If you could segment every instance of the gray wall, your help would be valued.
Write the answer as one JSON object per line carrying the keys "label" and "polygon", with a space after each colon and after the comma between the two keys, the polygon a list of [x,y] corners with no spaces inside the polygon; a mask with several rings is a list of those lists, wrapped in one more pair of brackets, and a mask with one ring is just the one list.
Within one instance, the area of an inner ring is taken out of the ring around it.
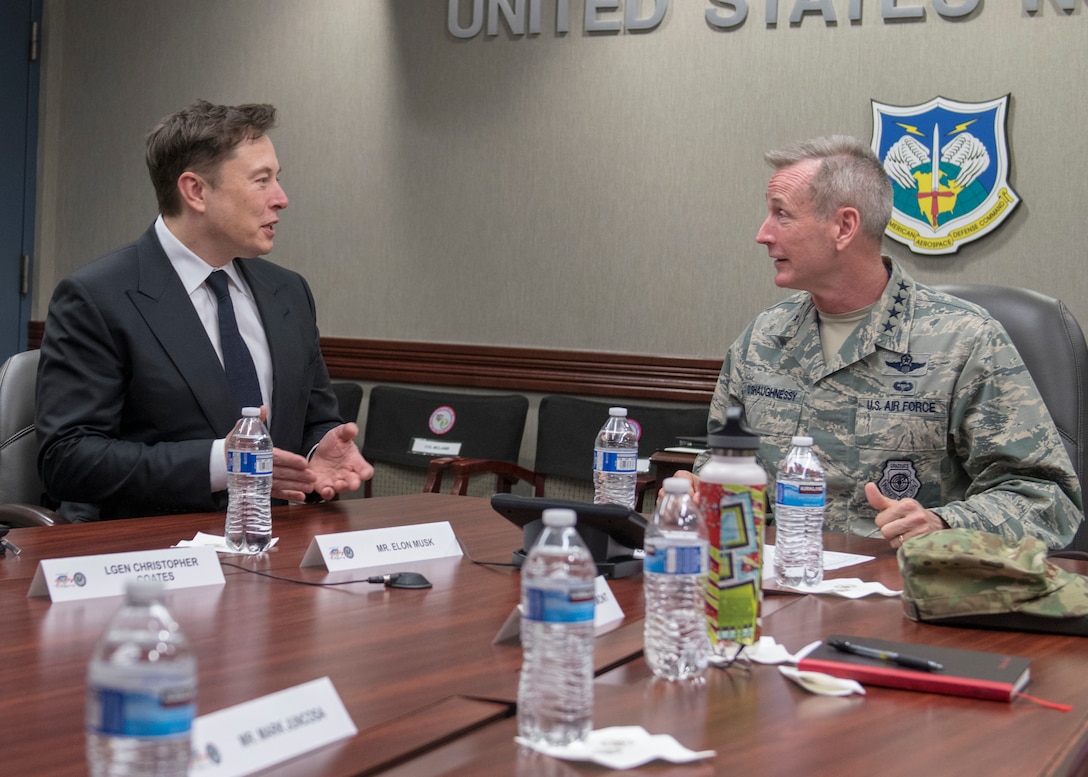
{"label": "gray wall", "polygon": [[[938,95],[975,102],[1011,93],[1012,184],[1024,201],[1000,230],[948,257],[918,257],[891,240],[885,247],[924,282],[994,282],[1032,287],[1066,300],[1080,320],[1088,325],[1088,235],[1084,162],[1088,155],[1088,2],[1077,0],[1071,13],[1046,0],[1029,14],[1019,0],[984,0],[964,19],[943,18],[930,0],[865,0],[861,22],[847,21],[848,0],[826,0],[840,18],[834,26],[809,13],[798,26],[787,22],[794,0],[782,0],[778,25],[764,23],[765,2],[753,2],[747,21],[731,31],[715,31],[703,18],[710,7],[727,17],[729,6],[715,0],[670,0],[664,21],[652,32],[599,35],[583,32],[583,0],[570,0],[570,33],[555,34],[555,0],[543,0],[540,35],[497,34],[458,40],[447,32],[447,0],[45,0],[34,318],[42,319],[56,280],[91,258],[138,235],[155,217],[154,197],[142,161],[143,136],[158,118],[200,97],[219,102],[273,101],[281,111],[274,137],[291,206],[284,214],[272,259],[305,273],[316,291],[323,335],[719,356],[756,311],[781,297],[764,250],[752,240],[764,213],[765,149],[805,136],[841,132],[871,138],[871,101],[915,105]],[[924,9],[922,21],[883,20],[881,5]]]}

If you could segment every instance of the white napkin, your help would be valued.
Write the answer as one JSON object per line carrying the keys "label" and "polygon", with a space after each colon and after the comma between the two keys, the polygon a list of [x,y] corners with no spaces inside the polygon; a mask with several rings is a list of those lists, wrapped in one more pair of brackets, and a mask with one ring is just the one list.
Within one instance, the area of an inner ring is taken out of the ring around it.
{"label": "white napkin", "polygon": [[[227,547],[225,537],[201,532],[197,532],[192,540],[180,540],[174,547],[212,547],[219,553],[223,554],[238,555],[254,555],[245,550],[234,551]],[[271,549],[278,541],[278,537],[273,537],[267,546],[265,550]]]}
{"label": "white napkin", "polygon": [[779,671],[785,676],[812,693],[825,696],[847,696],[855,693],[865,695],[866,691],[857,681],[839,678],[821,672],[801,671],[791,666],[779,666]]}
{"label": "white napkin", "polygon": [[857,599],[872,595],[878,595],[890,597],[900,595],[902,591],[890,589],[878,582],[870,582],[864,581],[859,578],[840,578],[836,579],[827,579],[814,586],[803,586],[799,587],[779,586],[782,590],[795,591],[801,593],[830,594],[852,599]]}
{"label": "white napkin", "polygon": [[585,741],[559,746],[531,742],[520,737],[514,739],[521,745],[550,756],[566,760],[591,761],[612,769],[629,769],[660,759],[678,763],[685,763],[717,755],[715,750],[693,751],[681,745],[670,735],[652,735],[640,726],[623,726],[592,730]]}

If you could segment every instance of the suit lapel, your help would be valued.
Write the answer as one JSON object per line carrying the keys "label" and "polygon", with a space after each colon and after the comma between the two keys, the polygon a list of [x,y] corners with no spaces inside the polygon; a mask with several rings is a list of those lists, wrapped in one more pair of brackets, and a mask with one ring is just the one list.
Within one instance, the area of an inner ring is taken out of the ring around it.
{"label": "suit lapel", "polygon": [[137,288],[128,290],[128,295],[201,407],[212,429],[221,435],[229,431],[235,423],[234,402],[221,364],[202,324],[177,275],[161,247],[152,227],[137,242],[139,273]]}

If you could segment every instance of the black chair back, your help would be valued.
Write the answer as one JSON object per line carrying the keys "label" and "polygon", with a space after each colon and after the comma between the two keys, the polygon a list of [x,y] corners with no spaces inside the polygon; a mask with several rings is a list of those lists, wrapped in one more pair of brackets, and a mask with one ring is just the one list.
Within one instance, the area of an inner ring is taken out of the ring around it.
{"label": "black chair back", "polygon": [[[1081,483],[1082,493],[1088,483],[1088,345],[1077,321],[1062,301],[1033,290],[982,284],[947,284],[933,287],[981,306],[1003,325],[1024,361],[1055,423]],[[1088,551],[1088,529],[1082,524],[1072,547]]]}
{"label": "black chair back", "polygon": [[607,420],[610,407],[619,405],[628,408],[628,418],[640,426],[639,458],[647,458],[656,451],[676,444],[681,436],[705,436],[709,406],[700,405],[685,407],[657,407],[618,402],[602,402],[561,395],[548,395],[541,399],[538,415],[536,455],[534,470],[547,476],[560,476],[588,482],[592,480],[593,452],[596,435]]}
{"label": "black chair back", "polygon": [[359,414],[364,394],[363,388],[357,383],[346,381],[332,381],[332,388],[337,397],[340,417],[345,423],[358,421]]}
{"label": "black chair back", "polygon": [[[455,456],[496,460],[514,463],[518,461],[528,408],[528,398],[518,394],[472,394],[378,385],[371,389],[362,448],[363,456],[375,466],[374,488],[378,488],[383,475],[379,465],[384,463],[425,473],[434,457]],[[418,488],[399,485],[396,491],[423,490],[423,474]]]}

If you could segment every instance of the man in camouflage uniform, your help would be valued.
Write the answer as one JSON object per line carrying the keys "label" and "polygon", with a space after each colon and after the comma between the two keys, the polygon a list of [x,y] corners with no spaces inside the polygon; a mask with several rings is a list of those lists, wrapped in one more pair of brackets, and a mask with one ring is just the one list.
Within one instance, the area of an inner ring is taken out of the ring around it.
{"label": "man in camouflage uniform", "polygon": [[760,314],[728,350],[712,402],[709,426],[723,422],[727,406],[743,405],[748,423],[761,438],[759,458],[772,479],[794,435],[810,435],[827,473],[826,530],[886,537],[898,549],[906,538],[949,527],[985,530],[1013,539],[1031,534],[1053,548],[1068,545],[1083,517],[1080,485],[1054,425],[1027,370],[1002,326],[978,306],[918,284],[897,264],[880,253],[881,240],[891,215],[891,187],[877,155],[856,139],[838,136],[814,140],[765,155],[774,170],[767,191],[768,215],[756,238],[774,259],[777,286],[801,291]]}

